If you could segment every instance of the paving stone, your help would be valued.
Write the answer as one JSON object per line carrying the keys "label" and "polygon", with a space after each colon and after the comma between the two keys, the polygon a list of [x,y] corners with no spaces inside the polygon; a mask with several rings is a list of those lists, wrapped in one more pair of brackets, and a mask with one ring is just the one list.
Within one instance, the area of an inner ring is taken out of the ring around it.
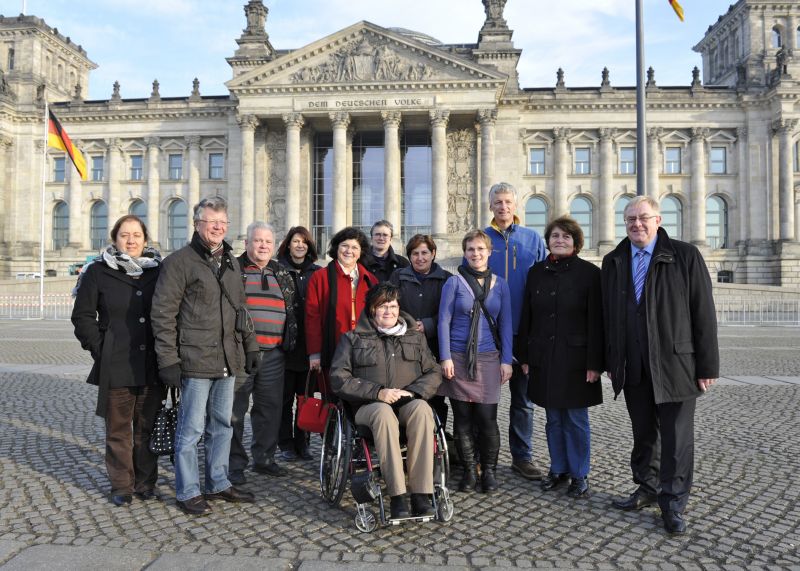
{"label": "paving stone", "polygon": [[153,560],[156,554],[150,552],[96,547],[72,547],[47,545],[29,547],[18,554],[3,566],[3,571],[49,571],[53,569],[80,569],[84,571],[106,571],[110,569],[141,569]]}

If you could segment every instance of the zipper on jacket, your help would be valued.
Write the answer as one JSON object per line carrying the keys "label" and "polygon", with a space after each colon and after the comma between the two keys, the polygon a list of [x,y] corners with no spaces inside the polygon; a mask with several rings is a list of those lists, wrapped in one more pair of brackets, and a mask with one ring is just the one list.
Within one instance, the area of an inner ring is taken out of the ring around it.
{"label": "zipper on jacket", "polygon": [[513,266],[512,266],[515,272],[516,271],[517,253],[517,248],[516,243],[513,248]]}

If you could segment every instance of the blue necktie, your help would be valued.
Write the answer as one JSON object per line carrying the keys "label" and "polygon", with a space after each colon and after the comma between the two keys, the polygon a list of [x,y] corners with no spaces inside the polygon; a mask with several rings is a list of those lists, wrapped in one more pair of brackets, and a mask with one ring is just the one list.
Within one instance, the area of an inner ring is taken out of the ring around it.
{"label": "blue necktie", "polygon": [[645,257],[647,253],[645,250],[641,250],[636,253],[637,257],[635,271],[633,279],[634,285],[634,290],[636,302],[639,303],[642,295],[645,280],[647,272],[647,266],[645,263]]}

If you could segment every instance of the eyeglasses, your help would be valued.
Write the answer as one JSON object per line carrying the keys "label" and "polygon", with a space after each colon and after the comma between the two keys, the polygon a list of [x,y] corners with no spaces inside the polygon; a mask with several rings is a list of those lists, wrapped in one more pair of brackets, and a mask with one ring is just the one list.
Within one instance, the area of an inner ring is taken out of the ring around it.
{"label": "eyeglasses", "polygon": [[385,233],[374,233],[372,234],[373,238],[390,238],[391,236],[391,234]]}
{"label": "eyeglasses", "polygon": [[650,220],[659,216],[657,215],[641,215],[637,217],[633,216],[624,218],[627,225],[634,225],[637,221],[642,224],[646,224]]}
{"label": "eyeglasses", "polygon": [[231,223],[228,221],[199,219],[199,221],[203,222],[210,225],[211,226],[218,226],[225,227],[229,225]]}

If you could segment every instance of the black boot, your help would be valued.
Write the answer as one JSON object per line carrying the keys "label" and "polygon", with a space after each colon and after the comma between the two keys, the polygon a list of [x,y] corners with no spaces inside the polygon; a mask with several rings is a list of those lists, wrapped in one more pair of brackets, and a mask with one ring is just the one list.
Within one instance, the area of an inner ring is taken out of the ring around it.
{"label": "black boot", "polygon": [[474,490],[476,485],[475,469],[474,446],[473,438],[471,433],[456,433],[455,438],[457,448],[461,461],[463,471],[461,480],[458,487],[458,492],[469,492]]}
{"label": "black boot", "polygon": [[481,485],[483,493],[492,493],[498,489],[498,484],[495,477],[495,473],[498,459],[500,444],[500,438],[499,434],[493,434],[489,435],[481,434],[480,441],[481,473]]}

